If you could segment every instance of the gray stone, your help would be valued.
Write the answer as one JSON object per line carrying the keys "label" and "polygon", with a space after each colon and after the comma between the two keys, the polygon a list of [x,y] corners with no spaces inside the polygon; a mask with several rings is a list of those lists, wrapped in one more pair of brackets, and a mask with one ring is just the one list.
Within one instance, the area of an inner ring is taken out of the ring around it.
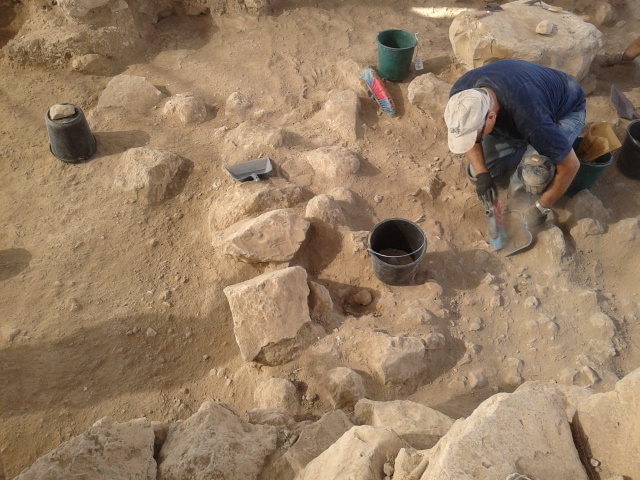
{"label": "gray stone", "polygon": [[[588,73],[590,65],[598,52],[605,45],[604,35],[593,25],[584,21],[576,15],[570,12],[559,14],[546,10],[537,5],[526,5],[527,0],[517,0],[501,5],[505,11],[478,19],[473,12],[463,12],[454,19],[449,30],[449,36],[456,58],[468,70],[479,67],[496,60],[510,58],[521,59],[563,71],[579,81]],[[557,25],[556,33],[552,35],[536,35],[536,26],[543,20],[549,20]]]}
{"label": "gray stone", "polygon": [[49,107],[49,116],[52,120],[56,120],[69,117],[75,115],[75,106],[68,104],[57,104]]}
{"label": "gray stone", "polygon": [[454,422],[450,417],[419,403],[406,400],[399,400],[384,402],[362,399],[355,405],[354,414],[355,421],[359,424],[390,427],[411,446],[417,449],[425,449],[433,447],[442,436],[450,429]]}
{"label": "gray stone", "polygon": [[587,445],[592,457],[600,462],[600,478],[605,478],[619,474],[625,478],[635,478],[640,470],[640,456],[630,453],[640,451],[640,435],[638,435],[638,425],[640,425],[640,369],[636,369],[616,383],[615,389],[609,392],[594,394],[579,403],[574,419],[583,441]]}
{"label": "gray stone", "polygon": [[238,260],[249,263],[278,262],[276,263],[286,262],[292,259],[304,241],[310,224],[307,220],[301,218],[291,209],[280,209],[265,213],[254,219],[243,220],[221,232],[213,232],[212,237],[212,246],[223,255],[230,256]]}
{"label": "gray stone", "polygon": [[203,122],[207,116],[207,111],[204,99],[188,93],[178,94],[168,99],[163,108],[162,112],[165,117],[170,118],[175,118],[183,124],[196,123]]}
{"label": "gray stone", "polygon": [[309,294],[306,271],[299,266],[295,266],[264,274],[247,281],[227,287],[223,290],[229,302],[234,324],[234,332],[241,354],[245,361],[253,361],[273,365],[284,363],[298,355],[311,339],[304,336],[301,331],[310,321],[307,298]]}
{"label": "gray stone", "polygon": [[163,95],[151,82],[147,81],[145,77],[128,75],[121,74],[113,77],[99,97],[97,107],[100,108],[122,108],[129,111],[141,114],[145,114],[160,101]]}
{"label": "gray stone", "polygon": [[275,451],[277,443],[277,436],[275,427],[250,424],[242,420],[228,405],[211,402],[205,402],[196,413],[183,422],[177,422],[172,425],[159,455],[158,480],[219,478],[227,480],[256,480],[263,468],[267,457]]}
{"label": "gray stone", "polygon": [[105,417],[98,421],[87,431],[58,446],[55,450],[37,460],[14,479],[19,480],[67,480],[71,478],[88,478],[100,480],[156,480],[156,462],[154,458],[154,430],[150,421],[146,418],[120,423],[109,417]]}
{"label": "gray stone", "polygon": [[320,455],[308,464],[303,473],[299,475],[298,480],[383,480],[384,476],[383,469],[385,463],[396,456],[401,448],[408,448],[407,444],[391,429],[384,427],[359,426],[352,428]]}
{"label": "gray stone", "polygon": [[143,147],[128,149],[120,158],[120,166],[117,170],[115,184],[125,190],[134,192],[148,204],[154,205],[160,203],[168,198],[172,192],[171,188],[179,179],[178,173],[185,163],[181,157],[171,152]]}

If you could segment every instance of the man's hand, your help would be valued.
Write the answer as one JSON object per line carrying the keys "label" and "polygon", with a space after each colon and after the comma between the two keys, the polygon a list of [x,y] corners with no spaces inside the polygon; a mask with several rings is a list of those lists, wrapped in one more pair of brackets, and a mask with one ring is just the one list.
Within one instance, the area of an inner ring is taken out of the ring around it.
{"label": "man's hand", "polygon": [[547,215],[541,212],[535,204],[529,207],[524,213],[524,218],[526,223],[529,228],[541,225],[547,221]]}
{"label": "man's hand", "polygon": [[493,179],[488,172],[483,172],[476,175],[476,190],[478,197],[486,208],[491,208],[498,196],[497,188]]}

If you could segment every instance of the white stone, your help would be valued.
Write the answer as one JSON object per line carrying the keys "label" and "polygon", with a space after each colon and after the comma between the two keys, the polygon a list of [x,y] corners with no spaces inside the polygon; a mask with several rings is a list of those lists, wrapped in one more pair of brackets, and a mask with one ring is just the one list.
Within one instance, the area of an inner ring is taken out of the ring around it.
{"label": "white stone", "polygon": [[223,290],[229,302],[234,324],[234,332],[241,354],[245,361],[256,361],[267,364],[279,364],[290,360],[296,356],[302,348],[306,347],[309,340],[301,335],[301,330],[310,320],[307,298],[309,294],[306,271],[302,267],[296,266],[264,274],[247,281],[227,287]]}
{"label": "white stone", "polygon": [[227,99],[225,103],[225,115],[229,118],[236,119],[241,121],[245,120],[253,106],[252,100],[250,96],[239,92],[233,92]]}
{"label": "white stone", "polygon": [[360,101],[357,92],[349,89],[339,91],[333,90],[329,92],[327,100],[318,116],[321,121],[330,129],[337,133],[343,141],[356,141],[358,137],[357,132],[358,112],[360,105]]}
{"label": "white stone", "polygon": [[393,480],[414,480],[419,479],[424,472],[428,463],[429,454],[429,450],[418,451],[413,448],[402,448],[395,459],[394,464],[395,471],[394,473]]}
{"label": "white stone", "polygon": [[257,480],[264,466],[267,457],[275,451],[277,442],[276,428],[270,426],[254,425],[245,422],[228,405],[211,402],[205,402],[196,413],[183,422],[176,422],[171,426],[159,455],[158,480],[221,478],[228,480]]}
{"label": "white stone", "polygon": [[636,369],[616,383],[615,389],[609,392],[595,394],[580,402],[574,420],[578,426],[577,430],[581,433],[582,439],[588,446],[591,456],[601,462],[600,469],[600,478],[607,478],[614,475],[620,475],[626,478],[635,478],[640,470],[640,457],[629,452],[640,452],[640,435],[638,435],[638,425],[640,425],[640,369]]}
{"label": "white stone", "polygon": [[121,155],[115,179],[115,184],[127,191],[133,191],[148,204],[157,204],[167,199],[171,193],[171,187],[179,180],[178,173],[184,162],[182,158],[171,152],[143,147],[129,149]]}
{"label": "white stone", "polygon": [[375,378],[382,384],[393,384],[400,385],[411,380],[415,380],[428,368],[425,360],[426,348],[422,340],[415,337],[408,337],[392,336],[382,333],[376,333],[370,337],[366,350],[368,352],[367,362]]}
{"label": "white stone", "polygon": [[544,20],[537,24],[535,31],[539,34],[542,35],[551,35],[557,28],[556,24],[555,24],[549,20]]}
{"label": "white stone", "polygon": [[309,463],[302,474],[298,478],[298,480],[383,480],[383,466],[390,459],[395,458],[401,448],[409,447],[393,430],[384,427],[358,426],[352,428],[320,455]]}
{"label": "white stone", "polygon": [[332,146],[330,147],[322,147],[307,153],[306,159],[314,170],[315,174],[323,180],[332,184],[336,183],[340,183],[357,173],[360,167],[360,158],[358,154],[344,147]]}
{"label": "white stone", "polygon": [[596,3],[596,8],[595,17],[597,25],[610,25],[616,22],[616,14],[614,9],[610,3],[606,1],[601,1]]}
{"label": "white stone", "polygon": [[317,219],[334,227],[344,226],[347,222],[346,218],[338,202],[331,196],[326,194],[314,196],[308,203],[305,212],[305,217],[309,219],[313,218]]}
{"label": "white stone", "polygon": [[431,451],[429,464],[423,476],[422,480],[488,480],[505,479],[514,472],[521,472],[533,479],[562,478],[577,480],[588,480],[573,443],[571,431],[561,399],[557,395],[533,391],[516,392],[512,394],[499,393],[486,400],[466,419],[457,421],[453,426]]}
{"label": "white stone", "polygon": [[433,447],[442,436],[450,429],[454,422],[451,418],[444,414],[419,403],[406,400],[399,400],[384,402],[362,399],[355,405],[354,418],[358,424],[365,424],[373,426],[385,426],[391,428],[410,445],[419,450]]}
{"label": "white stone", "polygon": [[249,263],[277,262],[279,263],[291,260],[304,241],[310,224],[307,220],[300,218],[293,209],[280,209],[265,213],[254,219],[243,220],[222,231],[212,233],[212,246],[223,255],[231,256],[237,260]]}
{"label": "white stone", "polygon": [[120,74],[111,79],[104,90],[99,97],[97,107],[100,108],[122,108],[140,114],[145,114],[160,101],[163,95],[151,82],[147,81],[145,77]]}
{"label": "white stone", "polygon": [[156,480],[156,462],[153,457],[154,451],[154,430],[150,421],[145,418],[119,423],[109,417],[104,417],[85,432],[63,443],[50,453],[40,458],[14,479],[19,480],[67,480],[73,478],[89,478],[99,480]]}
{"label": "white stone", "polygon": [[[456,58],[468,71],[499,59],[514,58],[528,61],[563,71],[579,81],[588,73],[590,65],[598,52],[605,44],[604,35],[593,25],[584,21],[576,15],[570,12],[556,13],[546,10],[537,5],[526,5],[527,0],[515,0],[501,5],[504,11],[477,19],[473,12],[463,12],[454,19],[449,30],[449,37]],[[536,35],[536,26],[545,19],[557,24],[556,34],[552,35]]]}
{"label": "white stone", "polygon": [[408,99],[419,111],[434,121],[440,121],[443,117],[445,107],[448,101],[451,85],[430,72],[423,75],[418,76],[409,84],[408,91]]}
{"label": "white stone", "polygon": [[273,377],[260,383],[255,390],[253,397],[257,407],[262,409],[275,408],[280,408],[295,414],[299,406],[297,389],[295,385],[287,379]]}
{"label": "white stone", "polygon": [[341,410],[335,410],[325,414],[317,421],[303,428],[296,443],[285,453],[284,457],[296,474],[300,473],[309,463],[337,441],[342,435],[350,429],[353,425],[345,413]]}
{"label": "white stone", "polygon": [[170,118],[177,118],[182,124],[197,123],[203,122],[207,116],[207,111],[205,102],[203,98],[195,96],[192,94],[179,94],[168,99],[163,108],[162,112],[165,117]]}
{"label": "white stone", "polygon": [[351,369],[346,367],[337,367],[327,372],[327,377],[323,379],[325,383],[319,387],[329,397],[329,401],[334,409],[351,408],[362,398],[366,397],[366,391],[363,379],[358,373]]}
{"label": "white stone", "polygon": [[69,104],[57,104],[49,107],[49,116],[51,120],[55,120],[69,117],[74,115],[76,110],[74,106]]}

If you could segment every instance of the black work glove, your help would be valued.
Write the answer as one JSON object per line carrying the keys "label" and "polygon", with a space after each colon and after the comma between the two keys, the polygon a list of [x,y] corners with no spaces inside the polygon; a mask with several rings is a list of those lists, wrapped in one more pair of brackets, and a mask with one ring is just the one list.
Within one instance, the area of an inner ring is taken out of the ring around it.
{"label": "black work glove", "polygon": [[545,223],[547,219],[547,215],[543,213],[539,210],[535,204],[529,207],[524,213],[524,218],[526,223],[528,227],[532,227],[541,225]]}
{"label": "black work glove", "polygon": [[478,197],[482,202],[484,206],[488,209],[492,207],[498,195],[497,188],[493,179],[487,171],[476,175],[476,190]]}

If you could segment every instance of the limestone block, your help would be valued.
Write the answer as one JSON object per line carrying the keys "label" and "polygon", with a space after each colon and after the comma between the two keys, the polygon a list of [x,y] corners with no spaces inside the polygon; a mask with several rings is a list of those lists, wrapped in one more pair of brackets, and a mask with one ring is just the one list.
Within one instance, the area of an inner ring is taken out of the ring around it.
{"label": "limestone block", "polygon": [[523,391],[537,391],[544,392],[549,395],[555,394],[559,396],[562,401],[567,416],[567,420],[571,422],[580,402],[592,395],[594,391],[588,388],[581,387],[570,385],[565,385],[552,382],[534,381],[528,381],[517,387],[516,392]]}
{"label": "limestone block", "polygon": [[346,367],[338,367],[329,371],[326,378],[322,379],[326,383],[319,385],[319,390],[324,391],[329,398],[329,402],[334,409],[351,408],[362,398],[366,397],[366,391],[363,379],[358,373],[351,369]]}
{"label": "limestone block", "polygon": [[154,458],[154,430],[150,421],[146,418],[120,423],[109,417],[105,417],[98,421],[87,431],[58,446],[55,450],[37,460],[14,479],[19,480],[66,480],[72,478],[89,478],[99,480],[154,480],[156,476],[156,462]]}
{"label": "limestone block", "polygon": [[443,118],[444,110],[449,98],[449,93],[452,85],[430,72],[423,75],[418,76],[409,84],[408,91],[408,99],[419,111],[434,121],[439,121]]}
{"label": "limestone block", "polygon": [[304,201],[304,194],[301,188],[285,181],[276,181],[272,182],[250,182],[244,183],[233,189],[228,193],[216,199],[210,207],[208,218],[209,228],[211,233],[224,229],[244,218],[277,209],[289,208]]}
{"label": "limestone block", "polygon": [[318,195],[309,201],[305,212],[305,217],[309,219],[313,218],[317,219],[334,227],[342,226],[346,224],[347,220],[338,202],[331,196],[326,194],[325,194]]}
{"label": "limestone block", "polygon": [[[604,35],[593,25],[584,21],[571,12],[554,13],[534,5],[526,5],[526,0],[518,0],[501,5],[505,11],[478,19],[473,12],[463,12],[454,19],[449,30],[449,36],[456,58],[468,71],[499,59],[516,58],[564,71],[578,81],[582,80],[588,72],[590,65],[598,52],[605,44]],[[536,35],[536,26],[545,19],[558,25],[554,35]]]}
{"label": "limestone block", "polygon": [[273,377],[260,383],[254,392],[253,398],[258,408],[266,409],[269,408],[280,408],[289,412],[296,413],[299,406],[298,395],[296,387],[292,382],[286,379]]}
{"label": "limestone block", "polygon": [[184,125],[191,123],[199,123],[204,121],[207,116],[207,111],[205,102],[203,98],[195,96],[189,93],[178,94],[170,98],[164,105],[162,113],[167,118],[175,118]]}
{"label": "limestone block", "polygon": [[97,105],[98,108],[121,108],[141,114],[145,114],[160,101],[163,95],[151,82],[147,81],[145,77],[129,75],[117,75],[109,82],[104,90],[99,97]]}
{"label": "limestone block", "polygon": [[457,421],[453,426],[431,451],[429,464],[421,480],[442,480],[446,479],[467,480],[486,480],[505,479],[515,472],[534,478],[570,478],[576,480],[588,480],[573,442],[563,403],[558,395],[534,391],[516,392],[512,394],[500,393],[488,398],[466,419]]}
{"label": "limestone block", "polygon": [[416,337],[396,337],[380,333],[372,335],[370,342],[365,351],[369,352],[367,362],[375,378],[383,384],[403,384],[410,380],[414,380],[426,370],[425,355],[426,349],[423,341]]}
{"label": "limestone block", "polygon": [[285,146],[290,136],[289,132],[282,128],[251,120],[248,120],[241,123],[235,128],[228,131],[224,137],[222,144],[226,157],[225,164],[232,164],[246,161],[264,156],[263,153]]}
{"label": "limestone block", "polygon": [[616,22],[616,15],[615,11],[613,7],[609,2],[605,1],[601,1],[596,3],[596,10],[595,14],[596,24],[601,25],[610,25]]}
{"label": "limestone block", "polygon": [[284,457],[292,468],[296,474],[300,473],[306,466],[310,462],[332,445],[346,432],[354,425],[342,410],[335,410],[325,414],[316,422],[303,428],[296,443],[285,453]]}
{"label": "limestone block", "polygon": [[310,320],[307,299],[309,292],[306,270],[298,266],[264,274],[242,283],[225,287],[224,292],[229,302],[234,324],[234,332],[241,354],[245,361],[258,361],[269,364],[281,364],[296,356],[302,348],[306,347],[306,339],[299,336],[300,331]]}
{"label": "limestone block", "polygon": [[614,390],[609,392],[595,394],[579,403],[574,419],[574,423],[587,446],[591,454],[591,458],[599,462],[600,478],[609,478],[615,475],[620,475],[626,478],[635,478],[640,470],[640,456],[632,453],[640,451],[640,436],[637,429],[640,424],[640,369],[636,369],[622,379],[617,382]]}
{"label": "limestone block", "polygon": [[332,146],[330,147],[322,147],[307,153],[306,159],[314,170],[316,176],[329,183],[342,182],[347,178],[352,177],[360,169],[360,159],[357,153],[343,147]]}
{"label": "limestone block", "polygon": [[567,253],[567,246],[562,231],[554,225],[549,225],[547,229],[539,233],[537,239],[537,247],[543,257],[544,256],[547,262],[546,264],[551,270],[560,268],[562,259],[564,258]]}
{"label": "limestone block", "polygon": [[112,0],[59,0],[58,4],[65,14],[71,17],[77,17],[81,18],[86,16],[91,10],[105,5]]}
{"label": "limestone block", "polygon": [[227,99],[225,103],[225,116],[231,119],[242,121],[246,120],[253,106],[253,102],[250,96],[239,92],[233,92]]}
{"label": "limestone block", "polygon": [[231,256],[238,260],[249,263],[274,262],[286,262],[292,259],[304,241],[310,224],[307,220],[301,218],[291,209],[280,209],[265,213],[254,219],[243,220],[220,232],[213,232],[212,237],[212,246],[223,255]]}
{"label": "limestone block", "polygon": [[256,480],[264,466],[266,458],[276,450],[277,436],[275,427],[250,424],[244,421],[228,405],[211,402],[205,402],[196,413],[186,420],[172,424],[159,456],[158,480],[222,478],[226,480]]}
{"label": "limestone block", "polygon": [[394,464],[394,471],[393,480],[414,480],[420,477],[424,472],[428,463],[429,454],[429,450],[418,451],[413,448],[402,448],[395,459]]}
{"label": "limestone block", "polygon": [[358,113],[360,106],[360,101],[358,95],[354,90],[347,89],[339,91],[333,90],[329,92],[327,100],[322,109],[318,115],[319,120],[332,130],[338,134],[342,140],[349,141],[356,141],[358,137],[357,132]]}
{"label": "limestone block", "polygon": [[178,175],[181,168],[184,164],[184,159],[171,152],[143,147],[128,149],[120,158],[120,167],[117,171],[114,183],[125,190],[136,192],[149,204],[157,204],[168,198],[173,193],[172,188],[180,179]]}
{"label": "limestone block", "polygon": [[579,192],[567,202],[566,209],[573,214],[573,216],[576,222],[585,218],[591,218],[598,221],[601,225],[607,225],[611,219],[611,211],[605,208],[599,198],[594,195],[588,190],[584,189]]}
{"label": "limestone block", "polygon": [[406,400],[399,400],[383,402],[361,399],[356,405],[354,411],[354,419],[359,424],[390,427],[411,446],[417,449],[425,449],[433,447],[442,436],[450,429],[454,422],[450,417],[424,405]]}
{"label": "limestone block", "polygon": [[360,426],[352,428],[320,455],[308,464],[299,480],[384,480],[383,466],[388,460],[395,457],[401,448],[409,447],[393,430],[385,427]]}

